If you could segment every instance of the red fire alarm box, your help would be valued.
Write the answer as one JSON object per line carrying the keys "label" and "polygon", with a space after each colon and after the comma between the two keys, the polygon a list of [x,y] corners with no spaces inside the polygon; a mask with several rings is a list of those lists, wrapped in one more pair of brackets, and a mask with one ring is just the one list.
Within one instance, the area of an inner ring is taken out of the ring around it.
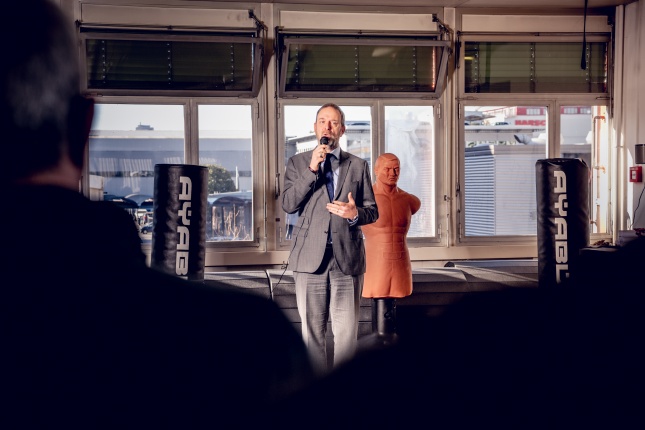
{"label": "red fire alarm box", "polygon": [[629,168],[629,181],[632,182],[642,182],[642,166],[638,165],[640,166],[633,166]]}

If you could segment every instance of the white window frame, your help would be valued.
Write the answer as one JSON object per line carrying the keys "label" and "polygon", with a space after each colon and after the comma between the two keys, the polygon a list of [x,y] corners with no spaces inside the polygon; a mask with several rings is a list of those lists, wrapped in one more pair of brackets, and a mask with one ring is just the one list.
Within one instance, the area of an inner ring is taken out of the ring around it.
{"label": "white window frame", "polygon": [[[96,103],[107,104],[134,104],[145,105],[149,104],[164,105],[182,105],[184,109],[184,163],[194,165],[199,165],[199,135],[197,105],[250,105],[252,117],[252,145],[253,159],[252,164],[253,174],[253,241],[224,241],[220,242],[206,241],[207,262],[208,266],[208,254],[210,249],[232,251],[253,248],[260,250],[266,250],[266,243],[260,239],[264,236],[262,232],[266,230],[266,219],[264,215],[266,202],[265,187],[263,179],[266,153],[259,122],[259,105],[257,100],[253,99],[228,98],[222,97],[204,98],[176,97],[107,96],[96,99]],[[83,174],[82,189],[85,195],[89,197],[89,148],[86,154],[86,161]],[[142,245],[144,252],[151,252],[151,244]]]}
{"label": "white window frame", "polygon": [[[385,127],[384,116],[385,106],[410,106],[433,105],[435,116],[434,138],[435,144],[435,170],[434,174],[435,188],[434,214],[435,228],[435,236],[418,238],[408,238],[408,244],[410,248],[446,246],[448,237],[446,216],[447,211],[445,154],[445,146],[442,138],[444,129],[441,114],[441,103],[437,100],[399,99],[368,99],[328,97],[324,99],[313,98],[283,99],[279,100],[277,108],[279,113],[276,168],[280,193],[277,197],[276,212],[275,217],[276,221],[276,250],[286,250],[290,249],[292,242],[284,240],[284,212],[281,206],[281,193],[284,188],[284,161],[286,135],[284,124],[284,106],[304,105],[309,106],[321,106],[331,100],[340,106],[369,106],[372,118],[371,134],[371,177],[373,183],[375,178],[373,170],[376,159],[380,155],[385,152]],[[315,118],[311,117],[311,124],[315,123]]]}
{"label": "white window frame", "polygon": [[[464,121],[465,105],[496,106],[529,106],[538,105],[547,107],[547,123],[548,143],[545,158],[559,157],[560,149],[560,106],[569,105],[582,105],[587,106],[606,105],[610,107],[612,73],[610,61],[608,73],[608,94],[590,93],[509,93],[499,94],[491,93],[481,94],[465,93],[465,74],[464,57],[466,41],[491,42],[569,42],[582,39],[581,34],[542,34],[537,36],[532,34],[504,34],[464,33],[460,35],[461,42],[458,67],[456,71],[458,100],[456,121],[457,135],[457,158],[456,163],[457,173],[455,181],[456,214],[454,218],[457,223],[453,239],[456,246],[465,245],[484,245],[507,244],[527,246],[537,246],[537,236],[489,236],[483,237],[465,236],[465,205],[463,188],[464,180],[464,164],[465,134]],[[601,35],[587,35],[587,41],[603,41],[609,43],[609,55],[611,59],[611,39],[608,34]],[[610,238],[611,226],[607,232],[591,235],[593,239]]]}

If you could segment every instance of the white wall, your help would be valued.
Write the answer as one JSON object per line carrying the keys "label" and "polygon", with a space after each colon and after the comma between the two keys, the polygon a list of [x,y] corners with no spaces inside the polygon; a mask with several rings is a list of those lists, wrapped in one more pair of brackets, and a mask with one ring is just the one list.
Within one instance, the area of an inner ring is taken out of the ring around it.
{"label": "white wall", "polygon": [[[624,43],[622,55],[624,59],[622,96],[622,103],[623,117],[621,124],[617,130],[618,134],[617,145],[624,145],[624,157],[625,169],[622,173],[626,181],[629,167],[634,166],[634,146],[638,143],[645,143],[645,33],[643,29],[645,21],[645,0],[640,0],[625,6],[624,19]],[[636,228],[645,228],[645,195],[640,200],[640,205],[635,213],[645,182],[633,183],[627,182],[624,189],[626,194],[625,208],[628,218],[625,229]]]}

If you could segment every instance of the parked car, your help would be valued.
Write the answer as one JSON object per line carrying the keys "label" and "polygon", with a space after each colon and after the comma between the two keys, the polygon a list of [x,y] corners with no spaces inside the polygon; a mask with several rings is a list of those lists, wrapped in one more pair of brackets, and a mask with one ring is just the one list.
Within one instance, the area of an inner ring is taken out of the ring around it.
{"label": "parked car", "polygon": [[140,232],[144,234],[151,233],[152,233],[153,229],[153,223],[151,222],[144,225],[140,228]]}

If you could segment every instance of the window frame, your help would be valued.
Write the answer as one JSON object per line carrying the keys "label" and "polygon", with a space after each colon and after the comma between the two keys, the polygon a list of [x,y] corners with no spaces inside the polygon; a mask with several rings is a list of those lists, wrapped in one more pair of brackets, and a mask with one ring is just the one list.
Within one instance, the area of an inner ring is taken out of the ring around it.
{"label": "window frame", "polygon": [[[465,106],[527,106],[538,105],[547,107],[547,126],[548,144],[546,148],[545,158],[559,157],[560,149],[561,106],[572,105],[597,106],[604,105],[611,111],[612,84],[613,80],[612,71],[612,35],[608,33],[586,34],[587,41],[595,41],[606,42],[608,51],[607,93],[465,93],[465,41],[488,42],[567,42],[578,41],[582,44],[582,33],[560,34],[493,34],[473,32],[460,34],[460,38],[456,76],[457,98],[456,133],[457,131],[455,194],[456,198],[454,219],[456,223],[454,240],[455,246],[474,245],[492,245],[498,243],[510,245],[537,246],[537,235],[526,236],[522,235],[465,236],[465,195],[464,191],[465,177],[465,128],[464,124]],[[612,223],[609,219],[607,233],[595,233],[590,236],[595,239],[609,238]]]}
{"label": "window frame", "polygon": [[442,103],[438,100],[392,100],[386,99],[378,101],[380,137],[378,143],[378,152],[377,157],[385,152],[385,108],[391,106],[432,106],[434,117],[434,153],[433,157],[434,163],[434,173],[433,177],[434,185],[434,220],[435,230],[433,236],[415,237],[407,237],[408,248],[433,247],[446,246],[448,226],[446,217],[447,211],[446,205],[448,188],[446,187],[445,172],[446,148],[443,137],[443,119],[441,114]]}
{"label": "window frame", "polygon": [[[264,67],[264,42],[257,29],[223,29],[211,30],[187,29],[116,28],[112,26],[80,25],[78,29],[78,34],[80,45],[79,51],[81,75],[81,88],[83,92],[90,94],[131,96],[136,95],[145,96],[210,97],[214,96],[229,97],[257,97],[261,87]],[[191,90],[175,89],[171,90],[130,88],[126,89],[102,89],[89,87],[87,70],[88,64],[86,51],[88,39],[102,39],[100,38],[112,40],[130,40],[146,42],[163,41],[192,42],[197,43],[204,42],[227,43],[249,43],[253,45],[252,72],[252,90]]]}
{"label": "window frame", "polygon": [[[431,99],[440,98],[445,89],[448,78],[447,74],[448,60],[452,53],[452,41],[441,40],[441,33],[414,34],[394,33],[339,33],[331,34],[277,29],[276,37],[277,91],[279,98],[298,98],[305,97],[314,98],[330,96],[345,98],[412,98]],[[312,91],[298,91],[286,89],[286,81],[289,59],[289,45],[303,41],[298,37],[306,37],[306,41],[312,44],[325,45],[336,45],[385,46],[425,46],[441,48],[441,57],[438,61],[437,83],[434,91],[361,91],[326,91],[322,90]],[[354,38],[346,37],[353,34]]]}
{"label": "window frame", "polygon": [[[434,219],[435,225],[435,236],[407,238],[409,249],[447,246],[448,237],[447,212],[447,186],[445,160],[446,147],[442,138],[444,131],[443,119],[441,115],[441,104],[439,100],[401,99],[353,98],[334,98],[334,102],[342,107],[351,106],[369,106],[371,114],[371,119],[374,124],[371,128],[371,148],[370,175],[373,183],[375,179],[374,172],[374,163],[378,157],[385,152],[385,106],[433,106],[435,125],[433,132],[435,145],[434,151],[435,163],[434,179],[435,183]],[[285,116],[285,106],[321,106],[329,101],[329,97],[323,98],[315,98],[279,99],[276,107],[278,111],[278,135],[276,165],[279,189],[277,194],[275,236],[276,234],[276,250],[289,251],[293,242],[284,240],[284,212],[281,205],[281,195],[284,188],[284,177],[285,165],[281,162],[284,160],[286,136],[284,120]],[[315,123],[315,118],[311,117],[311,125]]]}
{"label": "window frame", "polygon": [[[582,50],[582,35],[542,35],[538,36],[520,35],[513,34],[511,41],[508,37],[496,35],[488,35],[482,36],[475,33],[462,33],[459,38],[460,52],[459,58],[460,62],[460,94],[464,95],[483,94],[481,95],[499,96],[506,94],[510,96],[529,94],[552,94],[556,95],[577,94],[608,94],[610,89],[610,79],[611,67],[608,66],[607,75],[607,92],[546,92],[542,91],[526,92],[484,92],[480,93],[476,92],[466,92],[465,71],[465,61],[466,57],[465,52],[467,42],[485,43],[489,42],[494,43],[532,43],[536,44],[545,43],[579,43]],[[586,37],[586,43],[607,43],[607,50],[608,62],[611,55],[611,37],[607,34],[588,34]],[[542,69],[538,68],[536,72],[540,73]]]}
{"label": "window frame", "polygon": [[[251,106],[253,169],[252,188],[253,240],[247,241],[206,241],[206,250],[212,249],[232,251],[253,248],[260,250],[266,250],[266,244],[261,239],[261,232],[266,229],[266,220],[264,214],[266,202],[263,180],[266,153],[263,147],[262,133],[259,132],[259,105],[257,100],[253,99],[214,97],[187,97],[169,96],[165,97],[119,96],[104,96],[95,98],[96,104],[166,105],[180,105],[184,107],[184,164],[199,165],[199,142],[198,105],[247,105]],[[89,178],[89,144],[85,156],[86,157],[81,184],[81,191],[89,198],[90,189]],[[151,243],[144,243],[141,248],[146,252],[151,251]]]}

